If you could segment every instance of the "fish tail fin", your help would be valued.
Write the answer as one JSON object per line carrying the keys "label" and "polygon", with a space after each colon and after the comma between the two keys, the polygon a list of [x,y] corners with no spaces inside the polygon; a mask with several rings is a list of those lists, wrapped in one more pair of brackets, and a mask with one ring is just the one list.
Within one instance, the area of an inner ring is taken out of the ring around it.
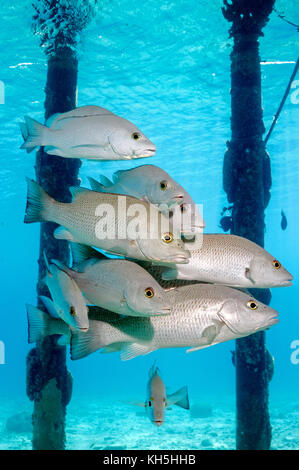
{"label": "fish tail fin", "polygon": [[92,177],[88,177],[89,182],[92,190],[98,192],[105,192],[105,186],[93,178]]}
{"label": "fish tail fin", "polygon": [[24,222],[27,223],[31,223],[45,221],[49,221],[49,210],[52,205],[54,201],[35,181],[27,178],[27,185],[28,189],[27,194],[27,201],[26,212]]}
{"label": "fish tail fin", "polygon": [[45,139],[45,135],[47,132],[47,127],[43,125],[37,121],[33,119],[28,116],[25,116],[25,123],[20,124],[21,131],[24,141],[24,142],[20,148],[22,149],[26,149],[28,153],[34,150],[36,147],[46,145]]}
{"label": "fish tail fin", "polygon": [[167,399],[167,401],[170,407],[173,404],[185,409],[190,409],[189,399],[187,386],[184,386],[176,392],[170,395]]}
{"label": "fish tail fin", "polygon": [[42,339],[47,336],[50,320],[51,322],[51,317],[47,314],[36,307],[28,304],[26,306],[27,313],[28,327],[28,343],[33,343],[38,341]]}
{"label": "fish tail fin", "polygon": [[103,329],[106,327],[103,321],[89,320],[89,328],[87,332],[82,332],[75,330],[72,331],[70,352],[72,360],[77,360],[83,358],[96,351],[109,345],[104,341],[103,333]]}

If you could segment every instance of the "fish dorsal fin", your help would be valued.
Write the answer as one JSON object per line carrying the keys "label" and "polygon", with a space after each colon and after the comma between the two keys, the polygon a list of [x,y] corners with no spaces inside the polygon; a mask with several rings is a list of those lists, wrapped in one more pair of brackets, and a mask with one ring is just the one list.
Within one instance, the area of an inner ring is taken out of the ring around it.
{"label": "fish dorsal fin", "polygon": [[114,171],[112,178],[114,184],[118,183],[120,178],[126,173],[128,173],[126,172],[131,170],[119,170],[115,172]]}
{"label": "fish dorsal fin", "polygon": [[168,268],[164,271],[162,273],[162,279],[165,280],[176,280],[178,275],[178,271],[176,266],[172,267],[174,268]]}
{"label": "fish dorsal fin", "polygon": [[89,182],[92,190],[98,192],[104,192],[105,190],[105,189],[104,185],[99,182],[93,178],[92,177],[88,177]]}
{"label": "fish dorsal fin", "polygon": [[185,386],[180,389],[167,397],[167,406],[176,405],[182,408],[186,409],[190,409],[189,399],[187,386]]}
{"label": "fish dorsal fin", "polygon": [[49,127],[60,127],[63,121],[72,119],[96,116],[114,115],[115,114],[108,110],[97,106],[90,105],[92,106],[84,106],[76,108],[68,112],[62,113],[57,113],[53,115],[47,120],[46,125]]}
{"label": "fish dorsal fin", "polygon": [[88,105],[86,106],[82,106],[74,109],[68,112],[63,114],[63,116],[72,117],[84,117],[102,115],[114,115],[114,113],[104,108],[94,105]]}
{"label": "fish dorsal fin", "polygon": [[140,355],[145,355],[153,351],[151,345],[144,344],[138,343],[126,343],[122,349],[120,355],[122,361],[126,361],[134,358]]}
{"label": "fish dorsal fin", "polygon": [[79,186],[72,186],[68,188],[71,193],[74,201],[79,195],[80,195],[84,193],[92,191],[90,189]]}
{"label": "fish dorsal fin", "polygon": [[160,372],[159,369],[156,364],[157,361],[155,360],[149,371],[149,379],[151,379]]}
{"label": "fish dorsal fin", "polygon": [[82,264],[84,262],[93,258],[100,259],[107,259],[101,253],[89,246],[77,243],[70,243],[71,251],[73,259],[73,264],[76,265]]}
{"label": "fish dorsal fin", "polygon": [[108,187],[113,185],[113,182],[103,175],[100,175],[100,180],[102,184],[104,187]]}

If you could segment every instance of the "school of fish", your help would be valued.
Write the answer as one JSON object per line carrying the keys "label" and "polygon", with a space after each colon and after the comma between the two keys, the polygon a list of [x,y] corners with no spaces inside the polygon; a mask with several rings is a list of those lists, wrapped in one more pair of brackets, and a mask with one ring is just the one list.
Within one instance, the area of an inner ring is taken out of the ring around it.
{"label": "school of fish", "polygon": [[[164,170],[154,165],[142,165],[135,168],[114,172],[112,181],[100,174],[100,180],[89,177],[91,188],[69,187],[73,202],[63,203],[55,200],[36,182],[27,178],[28,192],[24,223],[55,222],[58,226],[52,235],[58,240],[68,240],[71,250],[73,263],[68,267],[59,260],[49,259],[45,250],[44,257],[46,275],[44,281],[50,295],[40,297],[39,307],[26,304],[28,323],[28,342],[35,343],[50,335],[58,335],[59,346],[69,345],[72,360],[81,359],[99,350],[103,353],[119,352],[121,360],[129,360],[163,348],[185,348],[190,352],[266,330],[279,322],[277,310],[255,299],[246,289],[255,288],[285,287],[292,285],[293,277],[276,257],[246,238],[228,234],[202,234],[205,224],[201,211],[187,191]],[[156,147],[133,123],[103,108],[96,106],[82,106],[71,111],[50,117],[44,125],[27,116],[20,126],[24,141],[21,147],[29,153],[40,145],[48,154],[68,158],[99,160],[123,160],[149,157],[155,155]],[[149,372],[145,401],[138,404],[145,409],[151,422],[158,426],[164,423],[166,410],[173,404],[189,410],[188,389],[184,387],[169,395],[155,363]],[[161,266],[160,277],[153,276],[146,268],[146,264]],[[169,288],[161,287],[166,280],[169,284]],[[185,281],[187,285],[179,285],[178,281]]]}

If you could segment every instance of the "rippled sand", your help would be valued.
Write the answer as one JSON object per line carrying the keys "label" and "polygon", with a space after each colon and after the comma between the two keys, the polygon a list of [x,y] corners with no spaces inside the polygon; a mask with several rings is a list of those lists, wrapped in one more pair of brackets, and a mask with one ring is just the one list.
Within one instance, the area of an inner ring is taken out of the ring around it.
{"label": "rippled sand", "polygon": [[[91,401],[74,399],[68,409],[67,426],[67,449],[91,449],[95,450],[108,449],[170,449],[235,449],[235,416],[233,403],[223,403],[219,406],[204,402],[205,409],[212,405],[212,416],[192,418],[197,406],[203,406],[203,402],[198,400],[191,403],[191,413],[175,407],[168,411],[164,425],[160,429],[151,424],[141,408],[125,403],[114,401]],[[279,403],[273,404],[271,408],[273,437],[272,442],[272,449],[299,449],[299,403],[290,402],[286,399]],[[31,448],[31,435],[30,431],[15,432],[6,430],[6,422],[9,417],[17,413],[31,413],[32,404],[15,400],[1,400],[0,407],[0,450],[12,449],[23,450]]]}

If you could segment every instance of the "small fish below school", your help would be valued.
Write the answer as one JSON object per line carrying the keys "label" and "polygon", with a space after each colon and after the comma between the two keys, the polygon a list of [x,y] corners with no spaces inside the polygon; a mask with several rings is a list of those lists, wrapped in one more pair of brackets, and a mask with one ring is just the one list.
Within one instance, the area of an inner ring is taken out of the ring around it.
{"label": "small fish below school", "polygon": [[266,251],[265,249],[245,238],[233,235],[225,234],[203,234],[203,240],[201,249],[196,249],[192,250],[192,244],[188,245],[191,256],[189,262],[186,266],[173,265],[165,269],[162,275],[163,280],[194,280],[211,283],[243,288],[263,288],[291,286],[293,277],[276,258]]}
{"label": "small fish below school", "polygon": [[56,310],[60,318],[71,327],[85,331],[89,328],[88,313],[88,309],[86,305],[86,302],[78,286],[72,277],[65,271],[59,268],[56,264],[52,263],[50,264],[45,255],[46,269],[46,273],[45,282],[51,294],[53,301],[53,310]]}
{"label": "small fish below school", "polygon": [[[169,314],[171,310],[165,291],[146,270],[134,262],[126,260],[104,258],[99,252],[87,246],[71,243],[71,249],[75,265],[72,270],[58,262],[58,266],[70,276],[76,283],[84,295],[87,304],[96,305],[119,314],[133,316],[144,316]],[[76,265],[76,260],[79,261]]]}
{"label": "small fish below school", "polygon": [[283,210],[281,210],[281,228],[282,230],[286,230],[287,226],[287,218]]}
{"label": "small fish below school", "polygon": [[154,363],[149,372],[149,377],[146,390],[146,398],[145,403],[136,404],[144,407],[151,422],[157,426],[161,426],[165,421],[165,411],[173,405],[175,405],[187,410],[190,409],[188,393],[187,387],[185,386],[172,394],[167,394],[165,385],[160,375],[160,373],[158,368]]}
{"label": "small fish below school", "polygon": [[28,153],[39,146],[43,146],[48,154],[69,158],[81,158],[95,160],[124,160],[149,157],[154,155],[156,151],[156,146],[132,123],[125,119],[120,117],[105,109],[97,106],[83,106],[62,114],[56,114],[50,117],[45,126],[26,115],[25,122],[19,123],[24,141],[20,149],[25,149]]}
{"label": "small fish below school", "polygon": [[[107,193],[100,193],[81,187],[70,187],[73,197],[72,203],[61,203],[54,200],[33,180],[27,179],[28,189],[26,213],[24,222],[29,223],[47,221],[55,222],[61,226],[53,233],[55,238],[71,241],[99,248],[110,253],[135,259],[154,261],[162,263],[187,263],[190,255],[189,251],[185,249],[179,235],[168,231],[164,232],[161,227],[168,227],[168,220],[155,206],[130,196],[123,196]],[[126,211],[119,209],[120,199],[126,205]],[[152,227],[152,220],[157,221],[157,225]],[[127,235],[131,226],[130,237]],[[157,229],[152,235],[152,228]],[[140,217],[136,216],[136,211],[139,212]]]}
{"label": "small fish below school", "polygon": [[111,181],[103,175],[100,176],[101,183],[92,178],[89,179],[92,189],[99,192],[108,192],[133,196],[139,199],[145,200],[153,204],[161,206],[160,209],[163,213],[169,213],[170,210],[177,207],[181,221],[182,226],[181,231],[185,234],[194,234],[201,231],[205,226],[204,221],[196,205],[186,190],[173,179],[167,172],[155,165],[144,165],[128,170],[120,170],[114,173]]}
{"label": "small fish below school", "polygon": [[96,320],[90,318],[90,329],[84,334],[77,332],[72,332],[71,343],[71,359],[76,360],[82,358],[100,349],[105,353],[119,351],[122,360],[128,360],[138,356],[147,354],[161,348],[188,347],[187,353],[230,340],[240,338],[268,328],[278,322],[278,312],[272,308],[259,302],[246,293],[229,287],[206,284],[195,284],[171,289],[166,293],[173,308],[169,315],[146,318],[122,318],[116,314],[112,316],[104,315],[94,307],[91,307],[93,314]]}

